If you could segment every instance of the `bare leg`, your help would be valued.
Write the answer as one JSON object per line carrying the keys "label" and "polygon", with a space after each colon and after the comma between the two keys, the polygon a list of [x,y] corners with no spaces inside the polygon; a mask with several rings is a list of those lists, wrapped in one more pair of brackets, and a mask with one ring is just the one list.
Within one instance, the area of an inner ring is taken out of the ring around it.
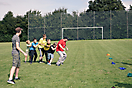
{"label": "bare leg", "polygon": [[27,61],[27,57],[25,57],[25,63]]}
{"label": "bare leg", "polygon": [[54,58],[51,58],[49,63],[51,64],[51,63],[53,59]]}
{"label": "bare leg", "polygon": [[15,71],[16,67],[12,66],[11,70],[10,71],[10,75],[9,80],[12,80],[13,79],[13,75]]}
{"label": "bare leg", "polygon": [[18,66],[16,69],[15,79],[16,78],[18,78],[19,68]]}

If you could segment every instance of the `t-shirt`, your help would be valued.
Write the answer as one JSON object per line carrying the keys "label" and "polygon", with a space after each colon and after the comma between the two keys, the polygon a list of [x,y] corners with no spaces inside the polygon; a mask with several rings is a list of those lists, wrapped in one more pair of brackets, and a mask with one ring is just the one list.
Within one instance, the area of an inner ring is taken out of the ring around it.
{"label": "t-shirt", "polygon": [[33,46],[36,46],[38,43],[39,42],[35,43],[33,42],[31,45],[30,49],[28,50],[35,50],[37,49]]}
{"label": "t-shirt", "polygon": [[[39,43],[44,44],[46,44],[46,39],[41,38],[39,41]],[[44,45],[40,45],[37,47],[41,48],[44,48]]]}
{"label": "t-shirt", "polygon": [[26,44],[27,48],[26,51],[29,50],[30,47],[28,47],[32,44],[30,43],[31,44]]}
{"label": "t-shirt", "polygon": [[62,47],[65,48],[66,44],[65,40],[64,42],[63,39],[61,39],[58,43],[57,45],[56,52],[59,51],[64,51],[59,45],[60,43]]}
{"label": "t-shirt", "polygon": [[48,52],[48,53],[52,53],[52,55],[55,51],[54,49],[53,51],[51,47],[56,48],[52,45],[51,44],[49,51]]}
{"label": "t-shirt", "polygon": [[20,47],[20,40],[18,35],[14,35],[12,38],[12,51],[19,53],[19,51],[16,47],[16,42],[18,42],[19,43],[19,47]]}
{"label": "t-shirt", "polygon": [[45,44],[49,46],[50,47],[44,46],[44,50],[48,52],[48,51],[50,48],[51,44],[47,44],[49,43]]}

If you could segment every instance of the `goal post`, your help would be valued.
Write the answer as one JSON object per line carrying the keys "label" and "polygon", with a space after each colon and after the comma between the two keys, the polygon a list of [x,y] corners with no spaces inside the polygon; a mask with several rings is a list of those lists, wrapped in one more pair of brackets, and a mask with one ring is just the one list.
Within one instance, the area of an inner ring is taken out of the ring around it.
{"label": "goal post", "polygon": [[103,39],[103,27],[71,27],[69,28],[62,28],[62,40],[63,38],[63,34],[64,30],[75,29],[79,30],[77,29],[83,29],[94,28],[98,28],[102,29],[102,41]]}

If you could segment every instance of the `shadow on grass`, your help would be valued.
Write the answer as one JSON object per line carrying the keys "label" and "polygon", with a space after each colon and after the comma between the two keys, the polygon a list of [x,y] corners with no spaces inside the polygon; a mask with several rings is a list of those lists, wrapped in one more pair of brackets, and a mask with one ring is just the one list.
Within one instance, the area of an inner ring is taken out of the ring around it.
{"label": "shadow on grass", "polygon": [[[34,62],[33,60],[32,63],[39,63],[39,61]],[[47,64],[47,62],[45,61],[42,62],[45,64]],[[51,64],[56,64],[56,62],[52,62]],[[30,61],[26,61],[27,64],[28,63],[30,63]],[[24,62],[25,63],[25,61],[22,62]]]}
{"label": "shadow on grass", "polygon": [[121,62],[122,64],[131,65],[132,65],[132,64],[123,62]]}
{"label": "shadow on grass", "polygon": [[56,62],[52,62],[51,64],[56,64]]}
{"label": "shadow on grass", "polygon": [[[113,83],[116,83],[115,86],[122,87],[128,88],[132,88],[132,84],[123,83],[115,82]],[[116,88],[117,87],[115,87],[115,88]]]}

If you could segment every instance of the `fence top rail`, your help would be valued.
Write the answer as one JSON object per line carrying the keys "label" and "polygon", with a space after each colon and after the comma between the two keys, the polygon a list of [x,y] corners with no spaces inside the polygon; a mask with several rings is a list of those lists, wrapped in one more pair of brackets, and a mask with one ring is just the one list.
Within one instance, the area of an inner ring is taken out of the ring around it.
{"label": "fence top rail", "polygon": [[70,27],[68,28],[61,28],[64,29],[80,29],[93,28],[104,28],[102,27]]}

